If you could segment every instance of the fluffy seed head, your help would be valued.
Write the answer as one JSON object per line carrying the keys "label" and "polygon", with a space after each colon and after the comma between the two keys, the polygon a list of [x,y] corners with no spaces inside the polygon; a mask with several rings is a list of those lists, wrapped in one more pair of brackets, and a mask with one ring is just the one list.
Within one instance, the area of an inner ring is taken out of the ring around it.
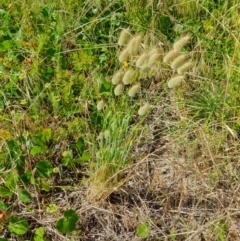
{"label": "fluffy seed head", "polygon": [[141,35],[136,35],[138,36],[133,37],[130,41],[127,46],[127,48],[129,52],[130,53],[134,55],[137,54],[138,51],[141,43],[142,37]]}
{"label": "fluffy seed head", "polygon": [[118,96],[122,94],[124,89],[124,85],[123,84],[119,84],[115,87],[114,92],[114,93],[117,97]]}
{"label": "fluffy seed head", "polygon": [[136,94],[140,89],[140,83],[138,83],[134,85],[129,89],[128,94],[129,97],[134,97]]}
{"label": "fluffy seed head", "polygon": [[168,63],[172,61],[172,59],[174,59],[179,53],[177,50],[173,49],[171,50],[164,56],[163,61],[164,63]]}
{"label": "fluffy seed head", "polygon": [[185,46],[183,45],[186,45],[188,41],[189,41],[191,37],[188,35],[185,36],[181,38],[177,41],[174,43],[173,47],[175,50],[179,50],[183,47]]}
{"label": "fluffy seed head", "polygon": [[139,68],[141,68],[147,61],[149,57],[149,54],[147,53],[142,53],[139,57],[136,62],[136,66]]}
{"label": "fluffy seed head", "polygon": [[118,45],[123,46],[126,44],[128,39],[130,35],[129,31],[127,29],[123,29],[120,34],[118,41]]}
{"label": "fluffy seed head", "polygon": [[141,116],[145,115],[148,111],[150,107],[150,105],[151,104],[147,103],[141,107],[140,108],[138,111],[138,115]]}
{"label": "fluffy seed head", "polygon": [[117,71],[119,72],[115,72],[117,73],[113,76],[112,80],[112,84],[115,85],[119,84],[121,81],[123,75],[122,71]]}
{"label": "fluffy seed head", "polygon": [[184,59],[185,60],[187,56],[183,54],[182,54],[178,56],[172,61],[171,66],[171,68],[175,70],[176,69],[180,68],[184,63]]}
{"label": "fluffy seed head", "polygon": [[100,100],[97,104],[97,108],[98,110],[102,110],[103,109],[105,104],[103,100]]}
{"label": "fluffy seed head", "polygon": [[142,66],[140,70],[141,72],[141,73],[145,74],[149,72],[150,70],[150,69],[147,64],[146,64]]}
{"label": "fluffy seed head", "polygon": [[184,81],[184,77],[183,75],[180,75],[176,76],[172,78],[168,81],[168,87],[171,88],[175,88],[179,86],[179,84],[180,86],[183,81]]}
{"label": "fluffy seed head", "polygon": [[110,136],[110,131],[109,130],[105,130],[103,134],[105,139],[108,139]]}
{"label": "fluffy seed head", "polygon": [[136,78],[136,72],[134,70],[130,69],[128,70],[127,70],[122,79],[122,82],[126,85],[128,85],[134,82]]}
{"label": "fluffy seed head", "polygon": [[129,50],[128,49],[125,49],[120,53],[119,57],[119,61],[122,62],[126,61],[129,55]]}
{"label": "fluffy seed head", "polygon": [[187,62],[184,64],[179,68],[178,69],[178,74],[185,74],[188,70],[192,68],[194,64],[193,62]]}
{"label": "fluffy seed head", "polygon": [[147,65],[147,66],[151,68],[152,67],[153,67],[159,57],[159,54],[157,53],[153,54],[152,54],[148,60]]}
{"label": "fluffy seed head", "polygon": [[160,49],[155,47],[156,48],[154,48],[149,51],[149,55],[158,54],[161,52]]}

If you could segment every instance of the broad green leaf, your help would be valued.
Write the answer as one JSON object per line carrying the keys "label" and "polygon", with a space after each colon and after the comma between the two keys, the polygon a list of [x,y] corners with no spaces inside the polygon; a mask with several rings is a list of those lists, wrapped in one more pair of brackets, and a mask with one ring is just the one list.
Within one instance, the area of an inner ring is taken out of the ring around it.
{"label": "broad green leaf", "polygon": [[36,166],[36,170],[38,175],[41,177],[43,177],[48,178],[51,174],[53,171],[53,165],[51,164],[52,163],[46,160],[44,160],[39,162],[38,162]]}
{"label": "broad green leaf", "polygon": [[145,223],[142,223],[138,226],[136,231],[137,233],[138,237],[145,238],[149,236],[149,223],[147,222],[143,222]]}
{"label": "broad green leaf", "polygon": [[22,202],[25,203],[26,203],[30,202],[32,197],[31,196],[31,195],[28,191],[20,189],[21,190],[18,190],[19,197]]}
{"label": "broad green leaf", "polygon": [[13,42],[9,40],[6,40],[1,43],[0,44],[0,51],[5,51],[11,49],[13,46]]}
{"label": "broad green leaf", "polygon": [[82,157],[79,159],[82,161],[87,161],[92,157],[91,154],[87,153],[83,153]]}
{"label": "broad green leaf", "polygon": [[84,141],[83,137],[80,137],[77,141],[75,145],[78,151],[81,153],[84,151]]}
{"label": "broad green leaf", "polygon": [[9,240],[4,238],[0,238],[0,241],[9,241]]}
{"label": "broad green leaf", "polygon": [[26,183],[30,183],[32,176],[32,172],[28,171],[29,172],[25,172],[21,177],[21,179],[24,183],[28,184]]}
{"label": "broad green leaf", "polygon": [[0,197],[11,197],[13,193],[8,189],[4,188],[5,187],[0,186]]}
{"label": "broad green leaf", "polygon": [[30,154],[34,156],[42,152],[43,151],[43,147],[39,146],[35,146],[31,149]]}
{"label": "broad green leaf", "polygon": [[56,224],[56,226],[57,230],[63,234],[66,234],[71,232],[75,229],[77,221],[78,221],[78,217],[75,211],[73,210],[66,210],[64,213],[64,217],[66,218],[59,219]]}
{"label": "broad green leaf", "polygon": [[9,205],[5,204],[1,199],[0,202],[0,209],[5,210],[3,211],[7,211],[9,209]]}
{"label": "broad green leaf", "polygon": [[16,187],[18,179],[18,176],[16,172],[13,171],[9,173],[6,179],[6,181],[5,186],[11,190],[14,191]]}
{"label": "broad green leaf", "polygon": [[42,187],[43,190],[47,192],[51,191],[49,190],[51,189],[49,184],[46,180],[42,179],[41,181]]}
{"label": "broad green leaf", "polygon": [[42,227],[38,227],[40,228],[37,228],[34,234],[34,241],[45,241],[44,236],[43,238],[44,234],[44,228]]}
{"label": "broad green leaf", "polygon": [[27,221],[23,218],[18,216],[11,216],[9,221],[8,228],[10,232],[11,233],[15,235],[24,235],[28,230],[29,225]]}

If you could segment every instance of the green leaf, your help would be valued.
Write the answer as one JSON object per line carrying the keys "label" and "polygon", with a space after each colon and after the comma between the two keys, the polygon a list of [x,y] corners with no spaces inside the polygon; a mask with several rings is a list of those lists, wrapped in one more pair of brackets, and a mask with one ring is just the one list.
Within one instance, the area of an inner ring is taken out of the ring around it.
{"label": "green leaf", "polygon": [[53,166],[49,161],[45,160],[38,162],[36,166],[36,171],[39,176],[42,177],[48,178],[51,174],[53,171]]}
{"label": "green leaf", "polygon": [[5,188],[0,186],[0,197],[11,197],[13,193],[8,189]]}
{"label": "green leaf", "polygon": [[23,218],[18,216],[11,216],[9,222],[8,228],[10,232],[11,233],[15,235],[24,235],[28,230],[29,225],[27,221]]}
{"label": "green leaf", "polygon": [[16,172],[13,171],[9,173],[6,179],[6,181],[5,186],[11,190],[14,191],[16,187],[18,178],[18,176]]}
{"label": "green leaf", "polygon": [[21,177],[21,180],[26,184],[30,183],[32,176],[32,172],[31,171],[27,171],[29,172],[25,172]]}
{"label": "green leaf", "polygon": [[78,221],[78,217],[75,211],[70,209],[64,212],[64,217],[66,218],[59,219],[56,224],[56,226],[57,230],[63,234],[66,234],[71,232],[75,229],[77,221]]}
{"label": "green leaf", "polygon": [[4,238],[0,238],[0,241],[9,241],[9,240]]}
{"label": "green leaf", "polygon": [[51,191],[49,190],[51,189],[49,184],[46,180],[42,179],[41,181],[42,189],[47,192]]}
{"label": "green leaf", "polygon": [[0,202],[0,209],[5,210],[3,211],[7,211],[9,209],[9,205],[5,204],[1,199]]}
{"label": "green leaf", "polygon": [[78,151],[81,153],[84,151],[84,141],[83,137],[80,137],[77,141],[75,145]]}
{"label": "green leaf", "polygon": [[82,161],[87,161],[92,157],[91,154],[87,153],[83,153],[82,157],[79,159]]}
{"label": "green leaf", "polygon": [[13,45],[13,42],[9,40],[6,40],[1,43],[0,44],[0,51],[5,51],[11,49]]}
{"label": "green leaf", "polygon": [[37,228],[34,234],[34,241],[45,241],[44,236],[43,238],[44,234],[44,228],[42,227],[38,227],[40,228]]}
{"label": "green leaf", "polygon": [[26,203],[30,202],[32,197],[31,196],[31,195],[28,191],[20,189],[19,188],[18,192],[20,200],[24,203]]}
{"label": "green leaf", "polygon": [[51,202],[47,208],[46,207],[46,212],[49,213],[56,213],[58,210],[58,206],[56,204],[52,203]]}
{"label": "green leaf", "polygon": [[136,231],[138,236],[138,237],[145,238],[149,236],[149,226],[150,226],[148,222],[143,222],[145,223],[142,223],[138,226]]}
{"label": "green leaf", "polygon": [[33,157],[34,156],[42,152],[43,148],[40,146],[35,146],[31,149],[30,153]]}

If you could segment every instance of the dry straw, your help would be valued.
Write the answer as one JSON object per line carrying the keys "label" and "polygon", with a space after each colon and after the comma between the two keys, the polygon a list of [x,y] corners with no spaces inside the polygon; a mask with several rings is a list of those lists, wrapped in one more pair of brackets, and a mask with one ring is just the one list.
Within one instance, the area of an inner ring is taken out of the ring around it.
{"label": "dry straw", "polygon": [[173,47],[174,49],[179,51],[181,48],[185,46],[190,39],[191,38],[190,35],[187,35],[183,37],[179,39],[179,40],[174,43]]}
{"label": "dry straw", "polygon": [[173,49],[171,50],[164,56],[163,61],[164,63],[168,63],[172,61],[179,53],[180,52],[174,49]]}
{"label": "dry straw", "polygon": [[119,84],[115,87],[114,92],[114,93],[117,97],[118,96],[122,94],[124,89],[124,85],[123,84]]}
{"label": "dry straw", "polygon": [[118,45],[123,46],[126,44],[130,35],[129,31],[127,29],[123,29],[120,34],[118,41]]}
{"label": "dry straw", "polygon": [[138,111],[138,115],[141,116],[145,115],[148,111],[150,107],[150,105],[151,104],[147,103],[145,104],[141,107],[140,108]]}
{"label": "dry straw", "polygon": [[180,55],[173,60],[171,64],[171,68],[175,70],[179,68],[183,65],[185,60],[187,57],[185,54],[182,54]]}
{"label": "dry straw", "polygon": [[126,85],[128,85],[134,82],[136,78],[136,72],[132,69],[128,69],[130,70],[127,70],[122,79],[122,82]]}
{"label": "dry straw", "polygon": [[178,74],[185,74],[188,70],[192,68],[194,64],[193,62],[187,62],[184,64],[179,68],[178,69]]}
{"label": "dry straw", "polygon": [[128,59],[129,55],[129,51],[127,48],[125,49],[120,53],[119,57],[119,61],[122,62],[126,61]]}
{"label": "dry straw", "polygon": [[115,85],[119,84],[120,83],[123,76],[123,72],[119,70],[120,71],[116,72],[112,79],[112,84]]}
{"label": "dry straw", "polygon": [[147,53],[142,53],[138,58],[136,62],[136,66],[139,68],[141,68],[147,61],[149,57],[149,54]]}
{"label": "dry straw", "polygon": [[140,87],[140,83],[138,83],[134,85],[129,89],[128,94],[129,97],[134,97],[140,89],[141,85]]}
{"label": "dry straw", "polygon": [[100,110],[102,110],[103,109],[105,104],[103,100],[100,100],[97,105],[97,109]]}
{"label": "dry straw", "polygon": [[175,88],[181,85],[182,82],[184,82],[184,76],[182,75],[178,75],[176,76],[171,78],[168,82],[168,87],[171,88]]}

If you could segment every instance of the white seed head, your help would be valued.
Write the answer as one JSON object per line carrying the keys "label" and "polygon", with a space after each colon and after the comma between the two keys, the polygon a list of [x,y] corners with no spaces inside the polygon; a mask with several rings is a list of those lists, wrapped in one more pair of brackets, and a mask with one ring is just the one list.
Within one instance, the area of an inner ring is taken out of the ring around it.
{"label": "white seed head", "polygon": [[127,48],[129,52],[130,53],[134,55],[137,54],[138,51],[141,43],[142,37],[141,35],[136,35],[138,36],[133,37],[130,41],[127,46]]}
{"label": "white seed head", "polygon": [[127,70],[122,79],[122,82],[125,84],[123,85],[128,85],[134,82],[136,78],[136,72],[132,69],[128,69],[130,70]]}
{"label": "white seed head", "polygon": [[128,59],[129,55],[129,50],[128,49],[124,49],[120,54],[119,57],[119,61],[122,62],[126,61]]}
{"label": "white seed head", "polygon": [[103,100],[100,100],[97,104],[97,108],[98,110],[102,110],[103,109],[105,104]]}
{"label": "white seed head", "polygon": [[142,66],[140,70],[141,72],[141,73],[145,74],[149,72],[150,70],[150,66],[149,68],[147,64],[146,64]]}
{"label": "white seed head", "polygon": [[190,35],[187,35],[181,38],[177,41],[174,43],[173,48],[176,50],[180,50],[183,46],[184,48],[184,44],[185,46],[190,39],[191,38]]}
{"label": "white seed head", "polygon": [[115,85],[119,84],[121,81],[123,74],[123,72],[119,70],[120,71],[116,72],[112,79],[112,84]]}
{"label": "white seed head", "polygon": [[151,104],[147,103],[146,104],[139,108],[138,113],[139,116],[141,116],[145,115],[148,111],[150,107],[150,105]]}
{"label": "white seed head", "polygon": [[160,52],[159,48],[155,48],[157,47],[154,48],[149,51],[149,54],[150,56],[154,54],[159,54]]}
{"label": "white seed head", "polygon": [[185,54],[182,54],[178,56],[172,61],[171,66],[171,68],[175,70],[176,69],[180,68],[184,63],[184,62],[187,57]]}
{"label": "white seed head", "polygon": [[97,138],[98,140],[102,140],[104,136],[103,132],[100,132]]}
{"label": "white seed head", "polygon": [[118,96],[122,94],[124,89],[124,85],[123,84],[119,84],[115,87],[114,92],[114,93],[117,97]]}
{"label": "white seed head", "polygon": [[172,59],[174,59],[179,53],[177,50],[173,49],[171,50],[164,56],[163,61],[164,63],[168,63],[172,61]]}
{"label": "white seed head", "polygon": [[110,131],[109,130],[105,130],[104,133],[104,138],[107,139],[110,137]]}
{"label": "white seed head", "polygon": [[126,44],[128,39],[130,35],[129,31],[127,29],[123,29],[120,34],[118,41],[118,45],[123,46]]}
{"label": "white seed head", "polygon": [[139,68],[141,68],[147,61],[149,57],[149,54],[147,53],[142,53],[138,58],[136,62],[136,66]]}
{"label": "white seed head", "polygon": [[179,76],[172,77],[168,82],[168,87],[171,88],[175,88],[179,86],[180,84],[181,86],[181,84],[184,80],[184,76],[182,75],[177,75]]}
{"label": "white seed head", "polygon": [[194,64],[193,62],[187,62],[184,64],[179,68],[178,69],[178,74],[185,74],[188,70],[192,68]]}
{"label": "white seed head", "polygon": [[134,85],[129,89],[128,94],[129,97],[134,97],[138,91],[139,91],[141,86],[140,87],[140,83],[138,83]]}
{"label": "white seed head", "polygon": [[155,65],[159,57],[159,54],[157,53],[153,54],[152,54],[148,60],[147,65],[147,66],[151,68],[152,67],[154,66],[154,63]]}

